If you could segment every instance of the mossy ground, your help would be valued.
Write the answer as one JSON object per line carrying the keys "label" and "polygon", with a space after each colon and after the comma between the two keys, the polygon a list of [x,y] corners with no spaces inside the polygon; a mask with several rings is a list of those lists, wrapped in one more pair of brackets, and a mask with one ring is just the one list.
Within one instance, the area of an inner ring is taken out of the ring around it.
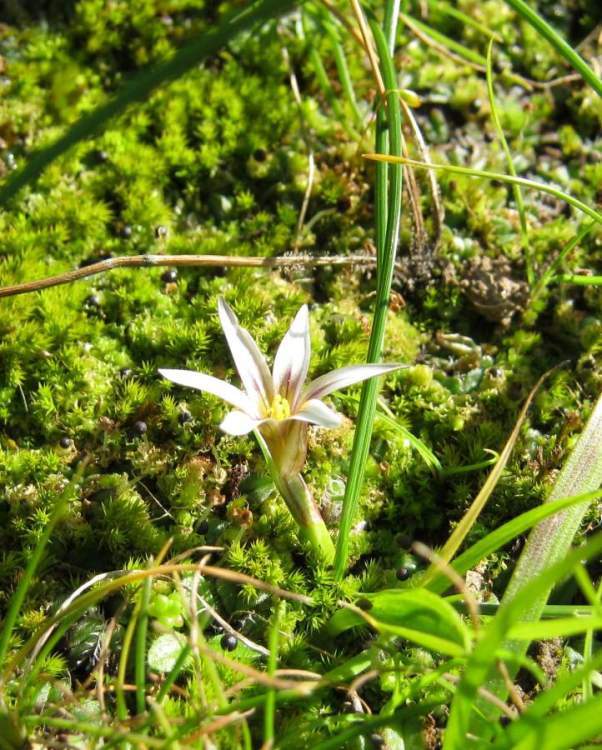
{"label": "mossy ground", "polygon": [[[308,646],[306,635],[315,632],[340,597],[396,583],[395,575],[413,538],[441,545],[485,479],[483,470],[437,479],[401,435],[377,422],[352,548],[352,573],[338,590],[301,547],[285,506],[267,490],[260,453],[251,439],[226,437],[216,429],[225,408],[218,400],[169,385],[156,374],[159,366],[197,369],[230,379],[236,378],[216,313],[217,297],[223,294],[264,350],[271,356],[300,304],[311,303],[313,374],[365,359],[376,278],[364,268],[296,270],[285,273],[246,269],[119,270],[78,283],[1,301],[0,324],[0,609],[2,613],[59,492],[85,460],[81,491],[56,530],[18,626],[25,638],[52,607],[93,574],[134,564],[156,554],[170,536],[176,553],[204,544],[224,545],[223,564],[286,588],[312,594],[322,605],[309,613],[289,608],[286,626],[294,636],[281,647],[288,665],[314,669],[326,656]],[[373,168],[360,155],[372,149],[372,126],[357,130],[349,103],[341,95],[328,39],[315,33],[302,40],[290,19],[239,39],[209,62],[135,106],[97,139],[78,145],[0,214],[0,284],[5,285],[58,273],[103,256],[147,253],[280,255],[293,249],[324,256],[373,251]],[[438,248],[413,243],[409,209],[405,211],[398,273],[388,323],[385,359],[415,365],[387,379],[382,394],[398,420],[431,447],[446,468],[477,463],[502,446],[530,389],[545,370],[567,360],[540,391],[504,476],[473,532],[474,538],[543,500],[602,383],[602,290],[555,285],[531,303],[524,294],[525,260],[516,208],[508,188],[466,177],[438,175],[446,218]],[[7,174],[106,97],[132,71],[171,52],[182,40],[215,21],[230,5],[179,1],[137,3],[79,0],[68,14],[53,12],[43,21],[35,8],[23,10],[1,30],[0,172]],[[593,206],[600,197],[602,103],[579,81],[528,90],[498,74],[498,107],[519,173],[551,182]],[[424,45],[402,27],[396,61],[401,84],[423,97],[416,116],[434,156],[499,171],[507,168],[492,125],[483,74]],[[538,82],[567,73],[552,51],[501,2],[461,1],[458,6],[501,36],[496,65]],[[359,389],[331,397],[334,405],[350,418],[340,430],[313,434],[306,475],[330,525],[336,527],[348,464]],[[574,234],[583,217],[543,194],[527,192],[529,251],[537,279]],[[211,593],[225,617],[252,612],[244,627],[261,640],[269,602],[249,588],[241,594],[222,584]],[[516,298],[499,316],[483,313],[479,269],[484,257],[494,260],[490,292],[509,279],[516,281]],[[594,27],[595,4],[566,3],[555,21],[577,40]],[[356,48],[344,41],[359,106],[367,115],[374,98],[372,81]],[[596,228],[567,260],[565,268],[599,270],[602,232]],[[441,31],[484,54],[487,39],[450,18],[434,15],[431,20]],[[307,181],[309,148],[315,153],[316,174],[305,226],[298,235],[297,223]],[[484,572],[485,585],[501,591],[511,553],[497,555]],[[418,175],[427,230],[434,236],[433,210],[424,175]],[[322,89],[308,51],[320,53],[334,91]],[[300,82],[302,107],[294,102],[283,47]],[[73,640],[63,649],[73,668]]]}

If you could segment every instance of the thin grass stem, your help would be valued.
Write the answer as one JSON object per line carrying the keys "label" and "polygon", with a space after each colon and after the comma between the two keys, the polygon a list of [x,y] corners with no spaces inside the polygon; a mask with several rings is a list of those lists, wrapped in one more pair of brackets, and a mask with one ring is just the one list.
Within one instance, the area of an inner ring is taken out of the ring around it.
{"label": "thin grass stem", "polygon": [[[486,75],[487,87],[492,119],[501,145],[505,155],[509,172],[513,177],[517,176],[512,154],[505,136],[496,105],[493,81],[492,56],[494,39],[490,39],[487,50],[486,67]],[[513,191],[517,209],[519,214],[522,246],[525,257],[525,262],[528,284],[533,287],[534,279],[534,270],[529,246],[527,216],[521,189],[519,185],[513,184]]]}
{"label": "thin grass stem", "polygon": [[602,80],[588,65],[575,49],[552,27],[534,10],[523,0],[506,0],[508,4],[544,38],[548,41],[561,56],[574,68],[599,96],[602,96]]}
{"label": "thin grass stem", "polygon": [[590,217],[597,223],[602,224],[602,214],[573,196],[548,184],[520,177],[467,167],[445,164],[426,163],[401,156],[396,156],[371,153],[372,154],[363,154],[365,158],[377,161],[385,161],[392,163],[407,164],[418,168],[437,170],[457,174],[505,182],[509,184],[522,186],[549,194],[567,203]]}
{"label": "thin grass stem", "polygon": [[[367,362],[379,362],[382,353],[391,284],[398,243],[402,204],[402,168],[393,166],[389,170],[387,191],[380,192],[384,187],[384,175],[381,175],[376,204],[376,227],[378,266],[376,303],[368,350]],[[335,554],[335,578],[341,581],[347,565],[351,530],[359,500],[375,417],[378,388],[378,382],[374,379],[365,383],[362,390],[347,482]],[[381,70],[387,92],[386,96],[387,108],[386,113],[389,143],[389,153],[399,156],[402,152],[401,113],[398,96],[395,91],[397,84],[392,58],[392,50],[387,41],[394,43],[397,15],[388,10],[386,17],[391,28],[386,28],[384,32],[374,21],[370,23],[380,60]],[[383,143],[377,132],[377,146]],[[383,195],[387,193],[387,204],[383,205]]]}

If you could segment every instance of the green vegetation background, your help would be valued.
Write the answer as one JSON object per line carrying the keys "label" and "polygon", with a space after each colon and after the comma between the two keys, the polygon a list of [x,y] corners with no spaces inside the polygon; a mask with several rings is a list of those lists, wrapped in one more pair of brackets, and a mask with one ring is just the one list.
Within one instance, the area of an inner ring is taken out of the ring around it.
{"label": "green vegetation background", "polygon": [[[81,495],[54,535],[19,625],[24,638],[54,605],[94,573],[122,568],[155,553],[170,536],[177,552],[202,544],[225,544],[224,564],[296,591],[310,592],[325,605],[296,625],[299,631],[316,629],[338,596],[326,571],[305,564],[286,508],[267,488],[260,456],[252,439],[223,436],[216,428],[225,408],[217,400],[172,386],[157,376],[158,367],[184,367],[236,378],[216,315],[216,298],[223,294],[259,343],[271,355],[301,302],[312,303],[313,374],[364,359],[376,279],[366,269],[300,270],[283,273],[260,270],[119,270],[83,282],[0,301],[0,617],[57,497],[83,459],[87,460]],[[137,105],[97,139],[74,148],[0,213],[0,285],[32,280],[107,256],[160,252],[272,256],[292,251],[338,255],[373,251],[372,167],[360,155],[372,149],[372,127],[358,128],[340,91],[329,40],[314,32],[301,39],[290,19],[238,39],[213,60]],[[477,463],[502,446],[529,389],[547,368],[567,360],[538,397],[513,458],[472,537],[541,502],[602,385],[602,289],[557,286],[529,304],[517,214],[509,189],[468,178],[439,176],[446,216],[439,248],[413,243],[409,210],[404,219],[396,293],[389,315],[385,359],[416,365],[388,379],[383,394],[397,419],[431,447],[446,469]],[[164,56],[226,12],[233,4],[171,0],[82,0],[69,6],[15,5],[0,30],[0,171],[4,176],[110,94],[130,72]],[[352,539],[353,567],[343,592],[391,585],[413,538],[436,546],[444,540],[484,480],[482,471],[436,479],[400,434],[378,421],[359,515]],[[579,81],[527,90],[497,79],[501,119],[520,174],[548,180],[594,206],[602,184],[601,102]],[[484,75],[427,47],[402,27],[396,61],[401,84],[424,98],[416,116],[435,157],[505,172],[506,165],[491,122]],[[497,65],[540,82],[568,73],[548,46],[500,1],[460,0],[457,6],[499,34]],[[351,418],[342,429],[314,435],[307,474],[329,525],[337,526],[357,403],[357,391],[333,397],[334,405]],[[530,246],[538,277],[576,232],[581,217],[551,198],[529,192]],[[540,3],[540,8],[574,42],[595,26],[595,2]],[[368,121],[375,92],[363,58],[347,39],[345,47],[360,108]],[[567,261],[566,269],[588,268],[599,273],[602,233],[597,228]],[[434,14],[431,19],[442,32],[484,53],[487,39],[452,19]],[[308,148],[315,153],[316,176],[304,229],[296,232],[308,171]],[[485,575],[499,594],[516,549],[493,558]],[[256,592],[248,591],[236,601],[224,587],[220,604],[226,612],[262,604]],[[428,231],[434,236],[433,208],[423,176],[419,176]],[[319,53],[334,90],[323,90],[311,54]],[[284,46],[301,88],[301,109],[292,96]],[[292,642],[288,662],[310,667],[312,656],[295,656]]]}

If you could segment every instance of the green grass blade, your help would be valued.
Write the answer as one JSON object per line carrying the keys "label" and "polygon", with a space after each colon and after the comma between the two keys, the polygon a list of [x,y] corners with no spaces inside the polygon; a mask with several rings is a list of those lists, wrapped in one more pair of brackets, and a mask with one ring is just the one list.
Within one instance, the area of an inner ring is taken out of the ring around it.
{"label": "green grass blade", "polygon": [[[519,596],[521,591],[528,587],[531,579],[547,569],[566,555],[582,519],[592,500],[588,500],[564,511],[562,514],[552,516],[542,522],[532,531],[519,560],[503,598],[503,602],[510,602]],[[587,424],[559,475],[548,500],[555,500],[559,497],[573,496],[597,490],[602,483],[602,397],[600,397]],[[539,596],[531,600],[520,619],[532,621],[538,619],[550,593],[550,589],[541,592]]]}
{"label": "green grass blade", "polygon": [[0,631],[0,674],[3,670],[10,640],[25,598],[52,534],[57,524],[65,513],[76,479],[73,479],[58,497],[54,510],[31,555],[24,572],[14,593],[10,600],[7,613]]}
{"label": "green grass blade", "polygon": [[589,740],[598,741],[602,733],[602,695],[582,703],[575,703],[560,712],[546,716],[544,720],[532,723],[527,734],[518,742],[508,746],[515,750],[571,750],[581,746]]}
{"label": "green grass blade", "polygon": [[[513,176],[517,176],[513,158],[503,130],[500,118],[496,106],[493,82],[492,56],[493,50],[493,40],[489,41],[487,52],[486,65],[486,80],[492,120],[506,158],[509,173]],[[513,190],[515,200],[520,219],[521,237],[527,273],[527,280],[531,286],[534,280],[534,276],[528,240],[528,229],[526,211],[520,186],[515,184]]]}
{"label": "green grass blade", "polygon": [[[491,532],[453,560],[452,566],[458,573],[463,574],[472,568],[488,556],[540,522],[571,507],[590,502],[602,497],[602,489],[592,492],[566,498],[562,498],[545,503],[520,515]],[[441,593],[450,587],[449,580],[440,574],[428,583],[429,590]]]}
{"label": "green grass blade", "polygon": [[[387,207],[377,201],[376,208],[377,243],[379,239],[384,243],[380,248],[377,244],[378,260],[377,289],[375,309],[368,350],[367,362],[376,362],[380,360],[383,347],[389,297],[399,237],[402,203],[402,167],[394,166],[389,169],[389,178]],[[361,395],[356,429],[337,542],[334,567],[337,580],[341,580],[347,565],[350,535],[362,485],[373,428],[378,390],[378,381],[372,378],[364,384]],[[387,91],[386,99],[387,103],[389,150],[395,156],[402,152],[401,114],[398,96],[394,91],[397,86],[395,72],[387,39],[394,40],[395,34],[390,28],[384,32],[371,20],[370,24],[375,39],[384,81]],[[397,16],[390,14],[390,23],[395,25]],[[386,215],[386,230],[383,240],[382,229]],[[382,199],[382,193],[378,192],[377,199]]]}
{"label": "green grass blade", "polygon": [[148,609],[152,588],[152,578],[148,577],[144,582],[142,589],[140,611],[136,631],[135,656],[135,666],[136,704],[137,713],[142,714],[146,709],[146,665],[147,645],[148,623],[149,618],[148,613]]}
{"label": "green grass blade", "polygon": [[[472,503],[459,522],[438,554],[439,559],[445,563],[449,563],[463,543],[467,535],[488,501],[509,459],[530,405],[540,385],[547,374],[545,374],[532,389],[523,406],[511,434],[481,489]],[[431,563],[423,575],[418,579],[417,583],[428,586],[431,581],[439,575],[440,571],[438,564]]]}
{"label": "green grass blade", "polygon": [[178,51],[170,59],[142,70],[125,83],[111,99],[80,119],[60,138],[48,146],[32,153],[24,167],[11,175],[0,188],[0,204],[4,204],[25,186],[36,181],[45,168],[77,143],[95,136],[113,119],[119,115],[131,104],[145,100],[158,87],[179,77],[221,49],[242,31],[252,28],[257,24],[278,16],[292,9],[297,3],[293,0],[262,0],[227,17],[217,26],[204,33]]}
{"label": "green grass blade", "polygon": [[561,56],[574,68],[599,96],[602,96],[602,81],[565,39],[523,0],[506,0],[506,2],[544,38],[548,41]]}
{"label": "green grass blade", "polygon": [[[455,750],[466,745],[468,731],[474,732],[478,736],[488,732],[489,713],[483,714],[486,708],[485,704],[477,699],[478,687],[484,685],[491,675],[500,648],[504,648],[504,642],[513,624],[524,618],[524,614],[533,600],[537,600],[557,582],[567,576],[580,563],[596,557],[602,552],[602,532],[591,538],[587,544],[568,553],[563,559],[547,567],[534,578],[528,581],[513,599],[502,603],[496,615],[487,625],[467,662],[465,670],[457,689],[453,700],[445,737],[444,750]],[[472,719],[478,715],[481,717],[477,727],[471,727]],[[474,710],[479,707],[479,714]]]}
{"label": "green grass blade", "polygon": [[449,3],[438,0],[429,0],[429,6],[435,11],[453,18],[461,22],[462,25],[472,28],[489,37],[498,41],[503,41],[498,34],[490,29],[485,25],[477,21],[469,15],[465,14]]}
{"label": "green grass blade", "polygon": [[564,274],[556,277],[559,283],[576,285],[577,286],[598,286],[602,285],[602,276],[588,275],[580,275]]}
{"label": "green grass blade", "polygon": [[517,185],[547,193],[567,203],[591,218],[598,224],[602,224],[602,214],[573,196],[545,183],[484,170],[446,164],[439,164],[422,162],[400,156],[396,157],[373,153],[364,155],[364,157],[373,160],[404,164],[419,168],[437,170],[457,174],[505,182],[512,185]]}
{"label": "green grass blade", "polygon": [[401,13],[400,18],[410,29],[415,28],[423,34],[430,36],[433,40],[467,61],[484,69],[486,66],[486,59],[479,53],[454,40],[435,29],[412,16]]}
{"label": "green grass blade", "polygon": [[512,639],[528,641],[570,637],[590,631],[602,629],[602,617],[598,616],[590,617],[571,617],[542,620],[535,622],[517,622],[510,629],[508,637]]}
{"label": "green grass blade", "polygon": [[566,245],[545,271],[535,287],[532,294],[532,302],[536,300],[543,291],[555,278],[558,270],[564,261],[573,250],[577,246],[584,240],[595,225],[592,221],[584,225],[579,231]]}
{"label": "green grass blade", "polygon": [[602,654],[598,654],[596,657],[579,668],[565,675],[553,684],[547,686],[546,690],[541,692],[518,719],[509,725],[503,737],[492,746],[497,750],[513,746],[527,735],[532,732],[534,726],[540,726],[545,716],[551,711],[570,693],[576,689],[583,680],[587,680],[594,672],[602,668]]}
{"label": "green grass blade", "polygon": [[[269,649],[269,655],[267,665],[267,674],[272,677],[276,671],[278,660],[278,649],[280,621],[284,611],[285,602],[276,602],[273,616],[269,631],[268,645]],[[273,746],[275,734],[275,718],[276,692],[275,688],[269,688],[266,694],[265,700],[264,717],[264,741],[263,746],[268,748]]]}

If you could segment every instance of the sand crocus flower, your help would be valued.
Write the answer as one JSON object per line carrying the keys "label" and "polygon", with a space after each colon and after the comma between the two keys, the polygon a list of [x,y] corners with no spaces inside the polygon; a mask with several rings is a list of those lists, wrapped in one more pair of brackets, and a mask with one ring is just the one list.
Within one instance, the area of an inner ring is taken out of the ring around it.
{"label": "sand crocus flower", "polygon": [[172,382],[213,394],[233,407],[219,426],[225,433],[237,436],[256,430],[263,439],[270,454],[275,483],[305,534],[327,559],[332,557],[332,542],[310,492],[299,473],[304,466],[307,454],[307,433],[309,424],[324,428],[333,428],[341,424],[343,418],[321,400],[333,392],[376,376],[391,372],[404,366],[397,364],[366,364],[344,367],[323,375],[306,384],[311,352],[308,309],[305,304],[299,310],[277,351],[271,373],[264,357],[251,336],[239,323],[231,308],[220,298],[218,304],[220,321],[242,383],[242,389],[210,375],[189,370],[161,369],[160,373]]}

